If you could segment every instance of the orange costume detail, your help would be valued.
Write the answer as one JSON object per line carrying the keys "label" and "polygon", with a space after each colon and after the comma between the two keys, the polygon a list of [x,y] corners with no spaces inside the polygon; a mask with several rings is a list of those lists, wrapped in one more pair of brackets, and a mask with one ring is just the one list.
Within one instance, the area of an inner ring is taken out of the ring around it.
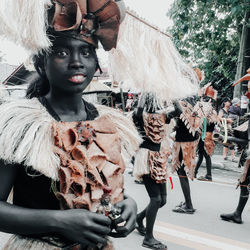
{"label": "orange costume detail", "polygon": [[[143,115],[144,123],[144,127],[146,134],[147,137],[153,142],[158,144],[162,142],[164,138],[165,134],[165,128],[164,128],[166,121],[166,116],[163,114],[156,114],[148,113]],[[164,153],[161,149],[160,152],[157,152],[149,150],[148,153],[148,162],[150,170],[150,177],[158,183],[162,183],[166,182],[168,176],[167,171],[167,161],[168,157],[170,154],[164,151]]]}
{"label": "orange costume detail", "polygon": [[125,169],[125,165],[121,155],[121,148],[120,141],[116,127],[107,117],[102,117],[93,121],[77,122],[55,122],[53,127],[55,142],[55,153],[57,153],[61,161],[61,167],[59,171],[60,191],[57,195],[63,209],[72,208],[86,208],[91,211],[96,212],[97,207],[103,194],[103,189],[106,185],[111,188],[110,197],[112,205],[123,200],[123,174]]}

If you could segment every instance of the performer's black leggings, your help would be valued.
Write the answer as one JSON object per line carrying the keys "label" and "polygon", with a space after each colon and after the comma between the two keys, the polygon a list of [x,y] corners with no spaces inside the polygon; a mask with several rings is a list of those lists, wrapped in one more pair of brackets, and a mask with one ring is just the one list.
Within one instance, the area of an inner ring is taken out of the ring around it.
{"label": "performer's black leggings", "polygon": [[140,226],[144,225],[142,223],[144,218],[146,217],[146,232],[145,239],[148,240],[154,238],[153,233],[153,229],[157,213],[159,208],[160,208],[166,204],[166,185],[165,183],[159,184],[150,177],[150,175],[145,175],[141,178],[143,178],[144,184],[150,198],[150,201],[148,205],[142,212],[137,215],[137,222]]}
{"label": "performer's black leggings", "polygon": [[249,198],[249,192],[250,176],[250,168],[249,168],[247,173],[246,180],[243,182],[239,184],[241,184],[240,189],[240,195],[239,200],[235,213],[240,216],[241,216],[242,213],[247,202]]}
{"label": "performer's black leggings", "polygon": [[166,189],[166,183],[157,183],[149,176],[151,175],[145,175],[141,178],[143,178],[144,184],[150,198],[153,198],[156,202],[159,208],[160,208],[166,204],[166,194],[167,196]]}
{"label": "performer's black leggings", "polygon": [[203,157],[205,157],[206,163],[207,173],[207,177],[211,177],[212,175],[211,170],[212,164],[211,162],[211,158],[207,153],[205,149],[204,142],[200,139],[198,146],[198,159],[195,170],[195,176],[198,172],[198,170],[203,160]]}
{"label": "performer's black leggings", "polygon": [[[191,194],[190,190],[189,181],[186,173],[184,167],[185,169],[185,165],[183,163],[180,168],[177,170],[177,174],[178,174],[181,186],[182,191],[185,199],[186,207],[192,209],[193,207],[191,198]],[[179,161],[182,162],[183,158],[182,150],[180,148],[179,157]]]}

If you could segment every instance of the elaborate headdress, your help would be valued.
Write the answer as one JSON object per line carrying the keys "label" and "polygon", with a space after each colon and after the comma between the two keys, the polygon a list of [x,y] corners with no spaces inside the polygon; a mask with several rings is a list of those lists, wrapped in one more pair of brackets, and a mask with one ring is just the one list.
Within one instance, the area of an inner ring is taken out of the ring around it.
{"label": "elaborate headdress", "polygon": [[61,32],[66,35],[71,31],[74,31],[76,38],[83,40],[97,47],[98,41],[100,41],[105,50],[109,50],[116,46],[117,37],[120,23],[124,17],[125,12],[125,8],[122,0],[36,0],[0,0],[0,34],[5,36],[18,43],[26,49],[35,53],[42,49],[47,49],[50,45],[50,41],[49,36],[55,32]]}
{"label": "elaborate headdress", "polygon": [[207,96],[215,100],[217,99],[218,90],[217,92],[213,87],[211,82],[207,84],[202,87],[199,91],[199,95],[202,96]]}

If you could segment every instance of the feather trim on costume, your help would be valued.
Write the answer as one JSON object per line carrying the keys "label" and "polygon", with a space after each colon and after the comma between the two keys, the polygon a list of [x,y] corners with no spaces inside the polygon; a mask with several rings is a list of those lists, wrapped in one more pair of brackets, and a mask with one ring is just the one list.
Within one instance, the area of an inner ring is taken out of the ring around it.
{"label": "feather trim on costume", "polygon": [[150,170],[148,162],[148,154],[149,150],[145,148],[140,148],[137,153],[135,157],[134,167],[133,171],[133,175],[137,180],[142,181],[142,176],[150,173]]}
{"label": "feather trim on costume", "polygon": [[123,23],[120,26],[118,38],[117,48],[110,51],[110,69],[113,81],[121,84],[121,87],[127,90],[136,88],[148,92],[155,92],[160,99],[167,100],[185,97],[197,93],[199,88],[199,81],[195,72],[189,65],[185,63],[170,38],[170,37],[149,25],[147,25],[133,14],[128,11]]}
{"label": "feather trim on costume", "polygon": [[0,34],[10,40],[17,43],[22,46],[26,49],[33,53],[37,53],[37,52],[42,49],[50,47],[50,42],[46,34],[47,16],[47,8],[51,5],[51,0],[0,0]]}
{"label": "feather trim on costume", "polygon": [[132,121],[119,112],[114,109],[101,105],[96,105],[96,107],[101,117],[102,116],[108,116],[111,121],[115,124],[118,130],[119,136],[121,140],[122,154],[122,156],[125,162],[128,162],[138,149],[140,144],[142,143],[142,140],[137,130]]}
{"label": "feather trim on costume", "polygon": [[32,166],[32,168],[49,177],[55,180],[58,178],[57,174],[60,162],[58,157],[53,152],[53,146],[51,126],[53,119],[48,113],[36,98],[29,100],[25,99],[21,99],[4,103],[0,107],[0,132],[1,130],[0,139],[1,148],[0,153],[0,158],[4,160],[8,163],[22,163],[29,167]]}
{"label": "feather trim on costume", "polygon": [[[40,103],[37,98],[30,99],[21,99],[13,101],[8,101],[1,105],[0,106],[0,132],[0,143],[1,147],[0,154],[0,158],[4,160],[8,163],[14,163],[23,164],[36,170],[48,177],[58,181],[58,170],[60,166],[60,159],[54,152],[54,141],[52,133],[52,125],[55,120],[52,117]],[[100,116],[107,116],[116,126],[118,130],[120,141],[121,139],[122,155],[123,159],[129,161],[139,147],[141,139],[132,123],[124,116],[118,112],[110,108],[99,106],[98,109]]]}

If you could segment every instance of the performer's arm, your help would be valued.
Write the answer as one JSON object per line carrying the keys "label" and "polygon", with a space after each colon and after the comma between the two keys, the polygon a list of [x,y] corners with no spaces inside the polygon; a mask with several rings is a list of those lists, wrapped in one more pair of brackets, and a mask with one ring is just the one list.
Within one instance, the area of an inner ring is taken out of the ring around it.
{"label": "performer's arm", "polygon": [[17,176],[17,166],[13,165],[6,165],[1,161],[0,170],[0,231],[8,233],[26,235],[44,235],[52,233],[57,233],[75,242],[86,244],[95,244],[100,243],[105,244],[106,240],[104,236],[108,235],[110,231],[110,226],[111,222],[109,218],[103,215],[90,212],[86,210],[82,209],[56,210],[35,209],[25,208],[7,203],[7,199],[13,185]]}
{"label": "performer's arm", "polygon": [[182,112],[181,106],[180,105],[178,101],[174,101],[173,104],[173,110],[170,111],[166,113],[166,123],[169,124],[171,120],[171,119],[176,118],[178,118]]}

